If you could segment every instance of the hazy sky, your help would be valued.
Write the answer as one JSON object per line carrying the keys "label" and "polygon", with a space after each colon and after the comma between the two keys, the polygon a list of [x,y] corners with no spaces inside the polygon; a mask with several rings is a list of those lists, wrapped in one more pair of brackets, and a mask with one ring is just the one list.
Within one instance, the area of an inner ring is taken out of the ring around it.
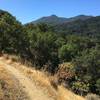
{"label": "hazy sky", "polygon": [[89,15],[100,15],[100,0],[0,0],[0,9],[6,10],[10,12],[12,14],[17,17],[17,19],[21,21],[22,23],[26,23],[34,20],[40,18],[38,17],[46,16],[50,15],[55,14],[59,16],[66,17],[70,17],[82,14]]}

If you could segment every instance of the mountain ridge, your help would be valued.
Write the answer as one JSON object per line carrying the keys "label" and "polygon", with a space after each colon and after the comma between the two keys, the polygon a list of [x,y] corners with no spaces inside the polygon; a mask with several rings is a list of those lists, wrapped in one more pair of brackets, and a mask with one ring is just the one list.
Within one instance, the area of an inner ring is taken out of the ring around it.
{"label": "mountain ridge", "polygon": [[42,17],[36,20],[31,22],[31,23],[36,24],[41,23],[54,24],[60,24],[64,23],[71,22],[78,20],[86,20],[95,16],[84,15],[80,15],[68,18],[62,17],[60,17],[56,15],[50,15],[52,16],[48,16]]}

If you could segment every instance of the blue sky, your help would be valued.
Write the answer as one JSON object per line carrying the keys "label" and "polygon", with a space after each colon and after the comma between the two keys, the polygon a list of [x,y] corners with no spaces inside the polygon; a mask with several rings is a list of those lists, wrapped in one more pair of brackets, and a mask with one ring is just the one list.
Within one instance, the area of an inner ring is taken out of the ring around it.
{"label": "blue sky", "polygon": [[71,17],[82,14],[89,15],[93,15],[95,16],[100,15],[100,0],[0,0],[0,9],[2,9],[8,11],[15,16],[17,16],[15,17],[23,23],[26,23],[37,19],[43,16],[48,16],[54,14],[58,15],[56,16],[67,17]]}

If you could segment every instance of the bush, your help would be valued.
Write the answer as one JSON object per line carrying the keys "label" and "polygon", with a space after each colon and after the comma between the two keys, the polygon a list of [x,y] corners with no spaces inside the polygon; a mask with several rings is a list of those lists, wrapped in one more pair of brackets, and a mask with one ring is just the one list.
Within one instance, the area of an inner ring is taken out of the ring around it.
{"label": "bush", "polygon": [[64,45],[60,48],[58,53],[60,53],[58,55],[60,59],[62,62],[71,61],[77,54],[78,49],[77,51],[78,48],[76,44],[72,44],[68,43],[69,44]]}

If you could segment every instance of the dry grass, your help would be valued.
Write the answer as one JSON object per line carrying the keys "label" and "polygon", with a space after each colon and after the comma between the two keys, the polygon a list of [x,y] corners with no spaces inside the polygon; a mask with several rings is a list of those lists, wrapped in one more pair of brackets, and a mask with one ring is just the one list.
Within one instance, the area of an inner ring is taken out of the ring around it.
{"label": "dry grass", "polygon": [[8,72],[3,68],[4,67],[0,65],[0,100],[28,100],[26,94],[22,91],[22,87],[20,86],[18,81]]}
{"label": "dry grass", "polygon": [[83,97],[76,95],[70,91],[61,86],[59,86],[58,89],[58,93],[57,100],[85,100]]}
{"label": "dry grass", "polygon": [[31,79],[36,85],[37,86],[40,88],[45,89],[46,93],[48,93],[49,96],[55,99],[57,94],[56,93],[55,89],[52,87],[48,77],[50,76],[47,77],[45,74],[45,72],[41,72],[37,70],[30,68],[32,67],[27,67],[23,65],[17,63],[13,63],[13,64],[18,70],[23,71],[21,72],[25,74],[24,75]]}
{"label": "dry grass", "polygon": [[86,100],[100,100],[100,96],[99,96],[95,94],[89,94],[86,96]]}
{"label": "dry grass", "polygon": [[[43,89],[45,89],[45,91],[49,94],[47,95],[51,96],[56,100],[85,100],[83,97],[76,95],[70,91],[61,86],[56,86],[59,88],[56,90],[54,89],[51,84],[53,82],[49,81],[54,79],[53,75],[52,77],[46,73],[45,72],[36,70],[28,66],[27,68],[26,65],[22,65],[22,64],[17,62],[13,62],[12,59],[5,60],[5,57],[4,59],[5,61],[10,64],[14,66],[23,73],[24,73],[24,75],[30,78],[35,84]],[[10,56],[9,58],[11,58]]]}

